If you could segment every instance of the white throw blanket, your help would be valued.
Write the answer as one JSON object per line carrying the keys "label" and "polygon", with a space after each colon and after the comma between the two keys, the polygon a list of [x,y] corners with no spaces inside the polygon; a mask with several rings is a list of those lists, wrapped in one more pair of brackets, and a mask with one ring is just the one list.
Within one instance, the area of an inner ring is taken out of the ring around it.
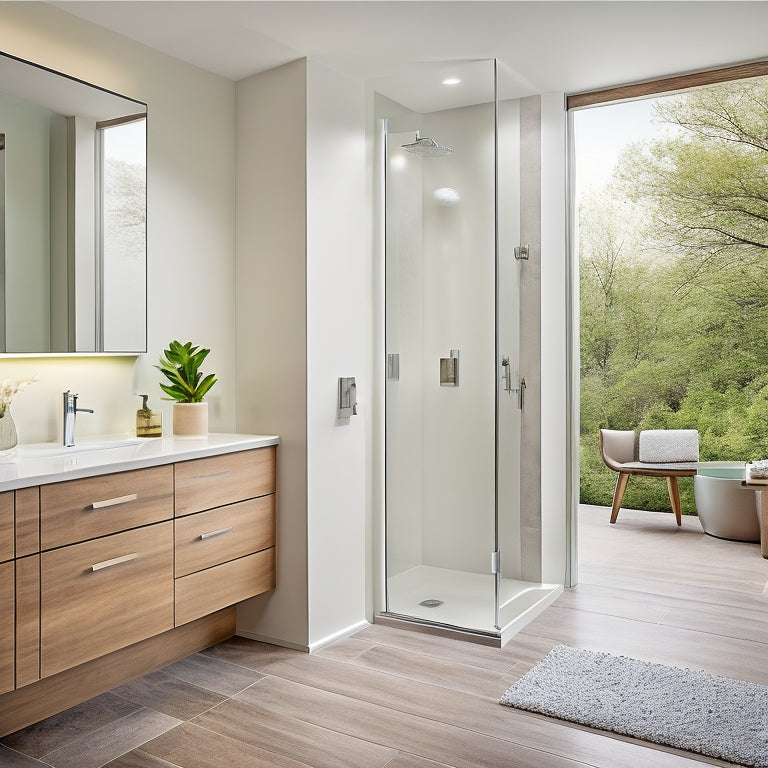
{"label": "white throw blanket", "polygon": [[698,462],[699,457],[699,443],[697,430],[692,429],[688,430],[644,430],[639,433],[639,462],[650,463]]}
{"label": "white throw blanket", "polygon": [[768,479],[768,460],[759,460],[747,464],[747,479],[762,480]]}

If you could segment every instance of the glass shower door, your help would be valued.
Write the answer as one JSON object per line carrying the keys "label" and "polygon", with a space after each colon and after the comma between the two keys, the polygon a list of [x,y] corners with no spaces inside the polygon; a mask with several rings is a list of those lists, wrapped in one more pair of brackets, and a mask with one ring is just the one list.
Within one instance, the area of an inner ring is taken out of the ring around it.
{"label": "glass shower door", "polygon": [[462,101],[457,90],[436,110],[434,93],[421,110],[393,104],[391,94],[376,107],[388,122],[386,158],[386,613],[441,625],[496,635],[495,578],[490,567],[496,540],[495,499],[496,414],[495,219],[495,133],[492,61],[428,68],[420,76],[433,79],[437,90],[450,75],[472,85],[473,99]]}
{"label": "glass shower door", "polygon": [[525,246],[520,245],[519,187],[520,161],[519,101],[503,98],[502,82],[497,68],[496,190],[497,222],[496,247],[497,380],[496,397],[496,540],[498,555],[496,565],[496,626],[500,630],[514,618],[511,609],[517,597],[525,588],[521,582],[522,563],[521,526],[521,432],[527,382],[521,369],[520,284],[526,258]]}

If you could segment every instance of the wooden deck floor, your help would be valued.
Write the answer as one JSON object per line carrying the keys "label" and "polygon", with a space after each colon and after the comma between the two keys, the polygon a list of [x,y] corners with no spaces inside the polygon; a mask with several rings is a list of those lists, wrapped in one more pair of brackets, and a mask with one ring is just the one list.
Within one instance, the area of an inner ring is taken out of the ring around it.
{"label": "wooden deck floor", "polygon": [[703,535],[696,518],[685,518],[680,530],[670,515],[622,510],[616,526],[609,525],[606,508],[583,507],[580,526],[580,582],[502,649],[376,624],[311,656],[237,638],[98,698],[81,707],[2,740],[0,766],[14,768],[110,766],[114,768],[266,768],[384,768],[567,768],[689,768],[704,764],[727,764],[506,708],[496,703],[503,690],[559,643],[634,656],[646,660],[704,669],[713,673],[768,684],[768,560],[761,559],[759,545],[722,541]]}

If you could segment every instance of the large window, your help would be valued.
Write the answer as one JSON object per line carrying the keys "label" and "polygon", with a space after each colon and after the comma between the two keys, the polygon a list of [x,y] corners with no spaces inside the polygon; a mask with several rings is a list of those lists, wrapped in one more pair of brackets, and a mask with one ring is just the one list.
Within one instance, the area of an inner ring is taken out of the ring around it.
{"label": "large window", "polygon": [[[768,153],[768,77],[753,77],[683,90],[674,94],[592,107],[574,112],[576,207],[581,309],[581,501],[609,506],[616,476],[603,468],[598,451],[598,429],[698,428],[702,460],[743,460],[768,457],[768,334]],[[632,508],[669,509],[665,485],[638,479],[631,482],[623,504]],[[684,509],[694,511],[691,489],[681,484]]]}

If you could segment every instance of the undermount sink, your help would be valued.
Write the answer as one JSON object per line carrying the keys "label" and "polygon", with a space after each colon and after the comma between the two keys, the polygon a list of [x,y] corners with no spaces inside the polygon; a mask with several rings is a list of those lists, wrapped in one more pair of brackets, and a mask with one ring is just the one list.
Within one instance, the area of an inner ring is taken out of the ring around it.
{"label": "undermount sink", "polygon": [[16,453],[20,458],[29,459],[69,456],[86,452],[103,451],[111,452],[121,449],[120,453],[126,453],[131,454],[137,447],[146,442],[145,438],[124,438],[120,439],[110,439],[90,440],[86,439],[71,447],[64,446],[60,443],[39,443],[23,445],[18,445]]}

